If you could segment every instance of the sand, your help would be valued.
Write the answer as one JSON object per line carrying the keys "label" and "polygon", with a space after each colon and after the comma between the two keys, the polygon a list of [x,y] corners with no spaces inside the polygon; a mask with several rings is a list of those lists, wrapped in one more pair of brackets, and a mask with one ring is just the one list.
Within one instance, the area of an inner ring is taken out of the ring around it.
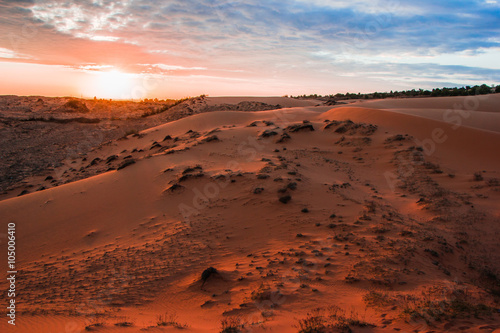
{"label": "sand", "polygon": [[371,101],[359,101],[351,105],[367,108],[373,108],[408,114],[449,123],[453,125],[457,125],[476,128],[489,131],[500,132],[500,96],[497,94],[462,97],[414,98],[416,99],[391,99]]}
{"label": "sand", "polygon": [[[77,179],[77,173],[89,176],[62,185],[0,201],[1,230],[6,230],[9,221],[17,224],[18,305],[15,330],[4,318],[0,323],[1,332],[170,332],[182,329],[187,332],[221,332],[223,320],[237,321],[249,332],[298,332],[301,319],[321,316],[339,332],[342,322],[354,332],[492,332],[500,328],[498,305],[500,249],[498,238],[500,231],[500,158],[496,152],[500,139],[498,131],[470,123],[457,127],[429,114],[461,102],[460,98],[434,99],[356,103],[332,108],[294,100],[278,102],[284,109],[255,112],[224,111],[197,114],[106,143],[51,172],[54,179]],[[26,181],[27,189],[51,182],[34,176]],[[216,104],[236,104],[245,99],[220,98]],[[212,266],[218,272],[202,280],[202,272]],[[494,112],[489,106],[477,109],[477,116]],[[274,105],[278,100],[251,98],[255,101]],[[6,255],[0,256],[0,267],[6,267]]]}

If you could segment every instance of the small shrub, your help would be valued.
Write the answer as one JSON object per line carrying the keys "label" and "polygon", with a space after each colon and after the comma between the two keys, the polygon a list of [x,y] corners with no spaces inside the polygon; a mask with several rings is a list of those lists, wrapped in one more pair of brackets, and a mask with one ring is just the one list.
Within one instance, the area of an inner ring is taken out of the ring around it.
{"label": "small shrub", "polygon": [[262,284],[261,284],[259,288],[251,293],[251,299],[254,301],[262,301],[271,300],[273,293],[270,287],[266,285]]}
{"label": "small shrub", "polygon": [[279,134],[275,131],[270,130],[266,130],[262,132],[259,136],[265,138],[266,138],[277,135]]}
{"label": "small shrub", "polygon": [[120,164],[120,166],[116,169],[119,170],[123,169],[125,168],[136,163],[134,159],[128,159],[126,160]]}
{"label": "small shrub", "polygon": [[372,228],[372,229],[374,233],[381,234],[386,233],[390,231],[390,229],[382,225],[378,225]]}
{"label": "small shrub", "polygon": [[408,295],[403,298],[401,307],[403,310],[400,316],[415,320],[424,320],[428,323],[435,321],[448,320],[458,318],[468,318],[472,316],[478,318],[481,316],[491,314],[494,310],[485,304],[477,302],[468,295],[466,290],[453,289],[448,297],[439,297],[433,294],[431,290],[422,293],[423,297],[417,297]]}
{"label": "small shrub", "polygon": [[299,332],[300,333],[321,333],[326,332],[327,327],[326,326],[326,321],[324,317],[320,314],[318,313],[310,313],[312,314],[308,314],[306,318],[299,320],[298,324]]}
{"label": "small shrub", "polygon": [[93,331],[98,329],[104,327],[105,323],[105,322],[96,318],[94,318],[89,324],[85,326],[85,330],[88,331]]}
{"label": "small shrub", "polygon": [[115,323],[115,326],[124,327],[130,327],[134,326],[134,322],[124,321],[122,322]]}
{"label": "small shrub", "polygon": [[374,291],[370,291],[370,292],[366,294],[363,296],[363,300],[367,306],[368,306],[376,308],[380,308],[391,305],[392,301],[389,296],[385,293],[376,292]]}
{"label": "small shrub", "polygon": [[397,141],[402,141],[406,140],[406,138],[405,136],[401,134],[397,134],[397,135],[392,136],[386,139],[385,142],[386,143],[391,143]]}
{"label": "small shrub", "polygon": [[259,194],[263,192],[264,190],[264,188],[258,187],[254,189],[253,193],[255,194]]}
{"label": "small shrub", "polygon": [[365,208],[368,213],[375,213],[376,211],[376,203],[373,201],[365,201]]}
{"label": "small shrub", "polygon": [[337,332],[341,332],[352,333],[350,326],[366,327],[367,326],[375,326],[370,324],[359,318],[358,314],[355,310],[351,310],[349,314],[344,310],[336,306],[333,306],[328,309],[327,315],[323,309],[319,308],[307,314],[307,317],[298,321],[299,333],[321,333],[332,332],[333,329]]}
{"label": "small shrub", "polygon": [[203,170],[203,169],[201,165],[197,165],[193,167],[187,167],[187,168],[183,170],[182,174],[184,175],[190,173],[191,173],[197,170]]}
{"label": "small shrub", "polygon": [[195,100],[197,98],[191,98],[187,97],[189,98],[185,98],[177,100],[174,103],[166,105],[160,108],[154,109],[145,113],[140,116],[144,118],[145,118],[150,116],[162,113],[184,102],[191,100]]}
{"label": "small shrub", "polygon": [[216,142],[220,141],[220,140],[217,135],[213,135],[209,136],[203,139],[202,142]]}
{"label": "small shrub", "polygon": [[333,306],[329,308],[330,315],[330,319],[334,321],[333,326],[345,332],[352,332],[350,326],[364,327],[371,326],[375,325],[371,324],[360,318],[358,312],[353,308],[349,313],[345,310],[337,306]]}
{"label": "small shrub", "polygon": [[435,250],[429,249],[425,249],[424,251],[429,253],[433,256],[435,257],[439,257],[438,251],[437,253]]}
{"label": "small shrub", "polygon": [[279,199],[280,202],[284,204],[286,204],[293,198],[289,195],[283,195],[285,196],[281,196]]}
{"label": "small shrub", "polygon": [[63,105],[63,108],[70,109],[71,109],[75,112],[80,112],[85,113],[90,112],[90,111],[86,105],[86,104],[80,101],[76,100],[70,100]]}
{"label": "small shrub", "polygon": [[500,186],[500,180],[496,178],[492,178],[488,180],[487,183],[488,186],[493,187]]}
{"label": "small shrub", "polygon": [[157,326],[171,326],[179,329],[183,329],[187,327],[187,325],[186,324],[182,324],[177,321],[177,316],[174,314],[170,314],[166,313],[163,315],[158,315],[157,318]]}
{"label": "small shrub", "polygon": [[185,187],[177,183],[174,183],[174,184],[170,186],[170,187],[165,190],[165,192],[173,192],[180,189],[184,188]]}
{"label": "small shrub", "polygon": [[240,318],[236,317],[228,317],[230,318],[225,318],[221,320],[221,329],[220,333],[236,333],[240,332],[243,325],[242,326]]}
{"label": "small shrub", "polygon": [[300,124],[296,124],[288,126],[285,130],[291,132],[297,132],[305,130],[308,131],[313,131],[315,130],[312,124],[308,123],[304,123]]}

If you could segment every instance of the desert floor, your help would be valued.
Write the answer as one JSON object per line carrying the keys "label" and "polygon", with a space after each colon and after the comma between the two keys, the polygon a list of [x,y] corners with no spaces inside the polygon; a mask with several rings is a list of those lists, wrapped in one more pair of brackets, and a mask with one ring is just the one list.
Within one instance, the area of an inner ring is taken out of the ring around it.
{"label": "desert floor", "polygon": [[[53,109],[9,109],[0,130],[19,137],[4,137],[3,155],[13,157],[3,168],[13,176],[5,182],[0,204],[0,267],[7,268],[7,223],[16,223],[16,326],[8,325],[4,301],[0,332],[219,332],[232,324],[245,332],[299,332],[301,325],[323,326],[325,332],[499,332],[500,320],[500,94],[472,97],[356,101],[329,107],[320,102],[278,98],[202,98],[180,106],[173,112],[145,119],[120,119],[111,111],[106,128],[96,131],[92,124],[19,121],[27,113],[60,115],[61,100]],[[25,173],[13,173],[15,159],[23,160]],[[7,300],[8,281],[2,279],[0,289]],[[102,118],[102,112],[90,110],[88,117]],[[76,153],[67,153],[74,145],[80,145]],[[211,266],[217,272],[201,276]],[[29,99],[15,103],[41,103]]]}

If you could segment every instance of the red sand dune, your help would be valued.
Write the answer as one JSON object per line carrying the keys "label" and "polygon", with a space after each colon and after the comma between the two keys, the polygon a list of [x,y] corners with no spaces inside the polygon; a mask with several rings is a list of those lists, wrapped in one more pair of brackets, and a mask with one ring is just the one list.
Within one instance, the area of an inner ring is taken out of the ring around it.
{"label": "red sand dune", "polygon": [[[500,139],[499,133],[468,127],[453,128],[452,124],[431,119],[376,108],[375,102],[362,107],[339,107],[326,112],[305,105],[274,111],[252,112],[213,112],[196,115],[144,131],[140,135],[102,145],[73,164],[54,171],[54,177],[69,177],[80,170],[115,169],[131,158],[135,164],[61,186],[1,201],[2,231],[10,221],[17,224],[17,265],[19,269],[16,328],[0,320],[0,332],[177,332],[176,325],[186,325],[185,332],[220,332],[223,319],[237,320],[249,332],[298,332],[301,318],[321,317],[326,325],[336,325],[334,331],[348,326],[354,332],[492,332],[500,328],[495,278],[500,268],[498,236],[500,229],[500,158],[496,152]],[[413,109],[422,107],[421,102],[438,109],[431,100],[404,100]],[[218,273],[202,279],[203,270],[214,266]],[[6,255],[0,256],[1,267],[6,267]],[[427,149],[431,139],[434,151]]]}

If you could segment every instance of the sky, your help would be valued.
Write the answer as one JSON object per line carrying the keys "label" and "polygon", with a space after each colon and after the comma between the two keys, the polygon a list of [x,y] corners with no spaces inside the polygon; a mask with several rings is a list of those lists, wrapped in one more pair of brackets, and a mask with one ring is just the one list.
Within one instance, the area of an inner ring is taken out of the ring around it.
{"label": "sky", "polygon": [[0,94],[90,97],[122,99],[158,98],[176,98],[206,94],[210,96],[244,95],[269,96],[383,91],[500,83],[500,0],[470,0],[466,1],[406,0],[261,0],[170,0],[162,1],[128,0],[118,2],[105,0],[85,1],[0,0]]}

